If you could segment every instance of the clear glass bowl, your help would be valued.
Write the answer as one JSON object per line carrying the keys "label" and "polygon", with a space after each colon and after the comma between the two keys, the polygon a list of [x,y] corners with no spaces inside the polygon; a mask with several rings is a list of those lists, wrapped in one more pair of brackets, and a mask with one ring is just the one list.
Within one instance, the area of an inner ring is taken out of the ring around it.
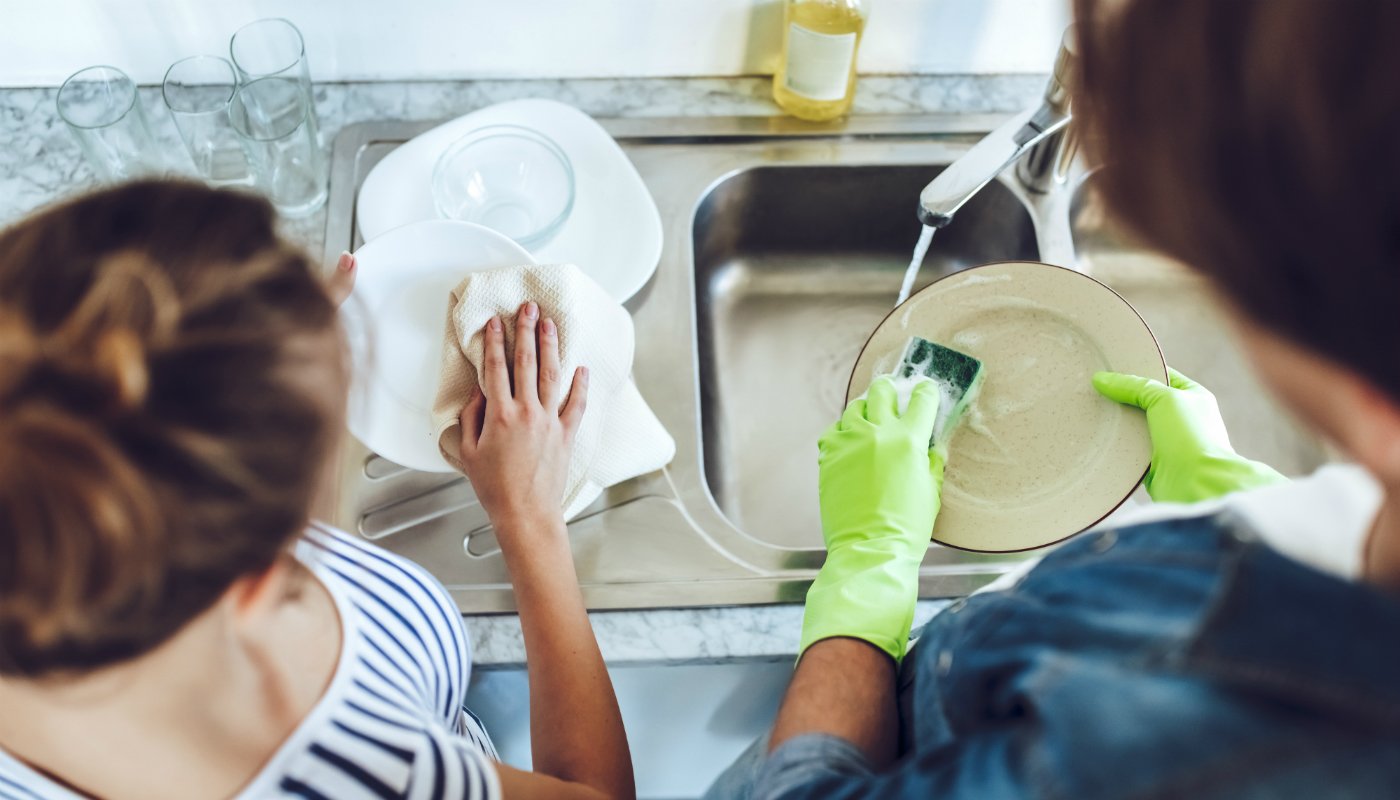
{"label": "clear glass bowl", "polygon": [[515,125],[493,125],[474,130],[455,142],[437,159],[431,186],[438,215],[444,218],[472,222],[494,229],[527,248],[547,243],[560,229],[572,210],[575,192],[573,166],[558,144],[537,131]]}

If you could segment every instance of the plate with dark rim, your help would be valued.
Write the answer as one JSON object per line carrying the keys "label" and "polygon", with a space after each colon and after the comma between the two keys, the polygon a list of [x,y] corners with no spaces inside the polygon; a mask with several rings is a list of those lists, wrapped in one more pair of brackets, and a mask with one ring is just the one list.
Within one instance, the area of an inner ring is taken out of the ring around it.
{"label": "plate with dark rim", "polygon": [[951,441],[940,510],[930,538],[949,547],[980,552],[1013,552],[1048,546],[1089,528],[1118,508],[1141,482],[1151,461],[1151,446],[1143,412],[1102,398],[1092,387],[1091,376],[1102,369],[1166,380],[1166,363],[1152,331],[1130,304],[1108,286],[1078,271],[1039,262],[1015,261],[992,263],[956,272],[932,283],[893,310],[874,331],[857,359],[847,391],[848,400],[865,392],[874,376],[892,372],[909,337],[919,336],[981,359],[985,382]]}

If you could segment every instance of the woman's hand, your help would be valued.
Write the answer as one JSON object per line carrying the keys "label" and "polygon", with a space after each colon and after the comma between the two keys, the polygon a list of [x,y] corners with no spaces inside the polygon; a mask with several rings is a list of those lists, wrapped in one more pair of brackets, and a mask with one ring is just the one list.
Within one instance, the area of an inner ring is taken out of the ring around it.
{"label": "woman's hand", "polygon": [[357,263],[354,255],[346,251],[340,255],[335,270],[325,279],[326,291],[334,305],[340,307],[353,291],[356,274],[355,270]]}
{"label": "woman's hand", "polygon": [[479,387],[461,413],[461,459],[478,498],[491,518],[504,549],[511,549],[515,535],[562,526],[561,509],[574,438],[585,408],[588,372],[582,366],[574,373],[566,402],[561,381],[557,327],[551,319],[539,320],[539,307],[533,301],[522,306],[516,318],[513,384],[505,350],[503,321],[493,317],[484,330],[484,360]]}

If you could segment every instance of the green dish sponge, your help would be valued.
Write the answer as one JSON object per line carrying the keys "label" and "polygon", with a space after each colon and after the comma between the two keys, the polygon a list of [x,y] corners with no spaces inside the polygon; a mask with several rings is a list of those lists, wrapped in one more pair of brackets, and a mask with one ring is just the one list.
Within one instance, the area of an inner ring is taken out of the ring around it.
{"label": "green dish sponge", "polygon": [[940,402],[930,447],[946,453],[948,443],[967,410],[975,400],[984,378],[984,370],[981,360],[931,341],[916,336],[909,339],[894,374],[900,395],[900,412],[904,413],[909,396],[917,382],[913,378],[925,376],[937,382],[940,394]]}

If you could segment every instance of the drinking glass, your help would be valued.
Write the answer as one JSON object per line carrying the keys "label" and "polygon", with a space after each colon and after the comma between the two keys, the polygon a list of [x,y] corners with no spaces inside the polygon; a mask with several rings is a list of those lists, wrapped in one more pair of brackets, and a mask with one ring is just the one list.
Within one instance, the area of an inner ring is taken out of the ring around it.
{"label": "drinking glass", "polygon": [[237,30],[230,39],[230,53],[232,61],[244,83],[260,78],[273,77],[294,80],[302,89],[307,99],[310,130],[320,145],[319,125],[315,111],[315,103],[303,37],[298,28],[288,20],[281,18],[265,18],[247,24]]}
{"label": "drinking glass", "polygon": [[85,156],[101,180],[116,182],[139,176],[165,172],[167,166],[156,147],[133,81],[122,70],[103,65],[89,67],[75,73],[62,84],[56,99],[57,111],[74,136]]}
{"label": "drinking glass", "polygon": [[264,193],[284,215],[301,216],[312,213],[323,204],[327,196],[328,166],[311,123],[310,102],[296,79],[271,77],[254,80],[237,88],[229,106],[229,118],[239,137],[252,172],[254,185]]}
{"label": "drinking glass", "polygon": [[237,88],[237,75],[233,66],[228,60],[217,56],[202,55],[185,58],[174,63],[166,73],[162,87],[164,101],[188,150],[197,172],[209,183],[215,185],[246,184],[250,179],[247,159],[229,117],[229,105]]}

